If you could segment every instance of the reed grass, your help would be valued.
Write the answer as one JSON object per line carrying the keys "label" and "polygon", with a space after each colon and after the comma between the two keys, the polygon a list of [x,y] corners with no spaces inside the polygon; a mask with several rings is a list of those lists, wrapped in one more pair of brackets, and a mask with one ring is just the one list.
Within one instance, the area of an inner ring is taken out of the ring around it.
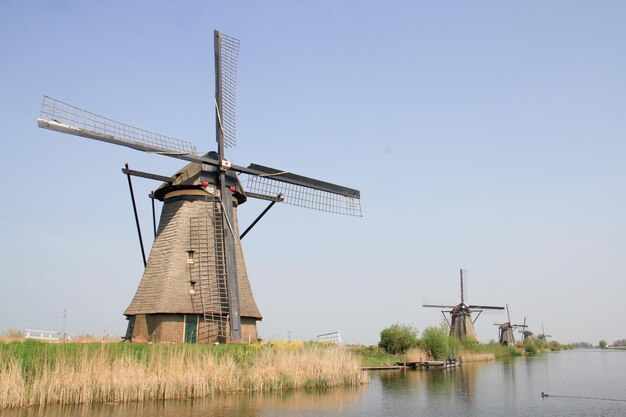
{"label": "reed grass", "polygon": [[469,351],[462,351],[459,355],[459,359],[463,362],[474,362],[493,361],[496,359],[496,355],[493,353],[477,353]]}
{"label": "reed grass", "polygon": [[498,358],[513,357],[522,355],[522,351],[515,345],[502,345],[496,342],[493,342],[488,344],[468,343],[464,343],[461,348],[459,354],[461,360],[467,362],[488,361],[492,361]]}
{"label": "reed grass", "polygon": [[311,344],[293,348],[278,348],[274,346],[246,345],[225,346],[109,344],[67,344],[55,345],[27,342],[0,345],[0,409],[33,405],[109,403],[164,399],[182,399],[208,396],[219,393],[284,390],[302,388],[324,388],[342,385],[358,385],[367,382],[367,375],[360,370],[360,363],[349,351],[333,345],[323,346]]}
{"label": "reed grass", "polygon": [[[469,362],[492,361],[496,359],[496,355],[491,352],[477,352],[473,351],[463,348],[461,348],[457,358],[464,362]],[[426,351],[420,348],[411,348],[406,354],[406,356],[409,361],[430,360],[434,360],[434,358]]]}
{"label": "reed grass", "polygon": [[418,361],[422,360],[424,361],[429,360],[433,360],[432,359],[428,352],[420,348],[412,348],[407,351],[406,355],[407,361]]}

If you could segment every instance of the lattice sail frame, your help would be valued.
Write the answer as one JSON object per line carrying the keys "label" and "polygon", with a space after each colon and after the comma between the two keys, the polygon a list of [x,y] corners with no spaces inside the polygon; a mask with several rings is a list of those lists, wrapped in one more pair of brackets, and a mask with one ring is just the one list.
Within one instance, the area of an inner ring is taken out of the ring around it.
{"label": "lattice sail frame", "polygon": [[283,195],[284,203],[305,208],[336,214],[362,217],[360,199],[294,184],[282,182],[266,176],[248,175],[247,180],[246,191],[270,197],[275,197],[279,194]]}
{"label": "lattice sail frame", "polygon": [[236,147],[236,89],[237,67],[240,41],[227,35],[220,33],[221,47],[221,59],[220,63],[222,99],[222,125],[224,132],[224,143],[225,147]]}
{"label": "lattice sail frame", "polygon": [[149,147],[166,154],[188,154],[197,155],[197,151],[191,142],[173,138],[121,123],[95,114],[50,97],[44,95],[39,119],[54,124],[72,129],[79,129],[110,137],[131,144]]}

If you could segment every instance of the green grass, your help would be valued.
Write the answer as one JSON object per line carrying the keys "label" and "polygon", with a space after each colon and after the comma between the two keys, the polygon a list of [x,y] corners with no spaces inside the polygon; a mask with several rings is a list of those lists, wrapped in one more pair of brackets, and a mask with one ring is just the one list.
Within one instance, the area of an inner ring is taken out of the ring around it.
{"label": "green grass", "polygon": [[360,358],[362,366],[377,366],[393,364],[397,362],[405,361],[406,357],[403,355],[393,355],[386,352],[383,349],[376,346],[361,346],[349,348],[351,352]]}
{"label": "green grass", "polygon": [[462,344],[462,349],[472,353],[481,354],[493,354],[496,358],[500,358],[518,356],[522,355],[522,352],[514,345],[502,345],[496,342],[492,342],[487,344],[471,343],[466,342]]}
{"label": "green grass", "polygon": [[150,359],[156,356],[166,357],[178,354],[184,350],[189,353],[211,352],[215,357],[222,357],[226,355],[231,355],[237,358],[237,352],[252,350],[248,345],[194,345],[188,344],[154,345],[134,343],[116,343],[104,344],[96,342],[90,343],[48,343],[31,340],[21,342],[0,343],[0,356],[16,358],[21,364],[22,370],[27,373],[31,373],[34,369],[44,367],[53,368],[59,355],[66,357],[93,356],[97,353],[104,354],[111,360],[124,356],[130,357],[146,364]]}

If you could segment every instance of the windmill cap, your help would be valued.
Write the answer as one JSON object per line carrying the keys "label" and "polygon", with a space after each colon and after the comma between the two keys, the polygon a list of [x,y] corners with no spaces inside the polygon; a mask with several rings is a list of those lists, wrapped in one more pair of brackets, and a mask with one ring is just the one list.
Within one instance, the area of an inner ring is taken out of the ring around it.
{"label": "windmill cap", "polygon": [[[171,182],[164,182],[154,193],[154,197],[163,202],[171,193],[176,192],[176,195],[184,194],[188,190],[191,195],[205,192],[204,187],[217,184],[220,173],[217,168],[206,164],[193,163],[189,163],[178,171],[171,177],[175,179]],[[225,172],[226,183],[226,187],[230,188],[238,205],[244,203],[247,199],[241,183],[236,173],[232,171]]]}

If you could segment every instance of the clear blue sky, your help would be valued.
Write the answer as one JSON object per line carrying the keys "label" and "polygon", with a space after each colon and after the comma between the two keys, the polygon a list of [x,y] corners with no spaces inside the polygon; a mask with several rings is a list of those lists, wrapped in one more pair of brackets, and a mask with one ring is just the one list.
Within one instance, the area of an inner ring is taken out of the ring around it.
{"label": "clear blue sky", "polygon": [[[4,185],[0,221],[0,328],[61,329],[66,308],[68,332],[119,335],[125,331],[124,312],[141,278],[142,268],[126,181],[120,170],[126,160],[135,169],[169,175],[181,165],[175,160],[39,129],[36,120],[44,93],[124,123],[191,141],[201,150],[214,149],[212,30],[218,29],[241,40],[238,83],[238,146],[228,156],[237,164],[260,163],[361,189],[364,218],[335,216],[287,206],[278,206],[243,240],[249,275],[264,319],[260,326],[261,337],[307,339],[338,329],[347,343],[376,343],[381,329],[398,321],[422,329],[440,323],[440,312],[422,308],[421,303],[457,303],[459,267],[469,270],[469,303],[510,304],[514,322],[526,316],[534,332],[544,323],[546,331],[562,342],[612,340],[626,337],[621,318],[626,290],[626,47],[626,3],[618,1],[443,1],[180,2],[66,1],[42,2],[4,1],[0,3],[0,119],[2,127],[1,171]],[[157,184],[135,180],[145,235],[150,243],[150,205],[146,196]],[[493,322],[503,320],[503,314],[481,315],[476,328],[483,342],[498,337]],[[246,226],[265,205],[251,201],[240,208],[240,222]]]}

